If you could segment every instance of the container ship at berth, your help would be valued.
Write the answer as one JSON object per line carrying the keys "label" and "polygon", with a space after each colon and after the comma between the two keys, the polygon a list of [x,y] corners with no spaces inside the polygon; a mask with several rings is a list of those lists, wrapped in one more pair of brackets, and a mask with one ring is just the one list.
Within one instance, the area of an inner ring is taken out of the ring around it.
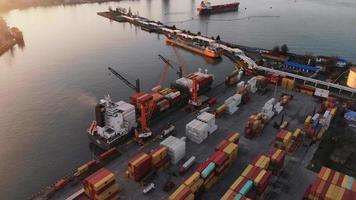
{"label": "container ship at berth", "polygon": [[216,13],[226,12],[233,11],[237,11],[239,7],[240,2],[226,4],[216,5],[211,5],[211,3],[205,0],[206,1],[202,1],[200,5],[197,9],[200,15],[204,15]]}
{"label": "container ship at berth", "polygon": [[136,92],[129,97],[130,101],[128,103],[124,101],[113,102],[110,96],[107,96],[99,101],[99,102],[95,107],[95,119],[87,130],[89,141],[102,149],[109,149],[120,144],[122,144],[130,139],[134,136],[135,129],[138,128],[139,116],[141,106],[139,102],[143,99],[152,99],[152,107],[150,110],[148,119],[152,121],[156,119],[158,120],[167,114],[187,104],[190,97],[192,89],[194,85],[194,81],[196,81],[198,90],[197,93],[200,94],[210,89],[214,79],[213,75],[206,72],[204,73],[200,71],[188,74],[172,83],[170,88],[162,88],[160,85],[153,88],[148,92]]}
{"label": "container ship at berth", "polygon": [[217,48],[215,48],[211,45],[209,45],[210,42],[206,40],[208,40],[215,41],[208,38],[197,36],[190,35],[183,33],[181,33],[177,35],[175,34],[170,34],[166,35],[166,42],[171,45],[175,45],[186,49],[199,54],[212,58],[220,58],[222,54],[222,52]]}

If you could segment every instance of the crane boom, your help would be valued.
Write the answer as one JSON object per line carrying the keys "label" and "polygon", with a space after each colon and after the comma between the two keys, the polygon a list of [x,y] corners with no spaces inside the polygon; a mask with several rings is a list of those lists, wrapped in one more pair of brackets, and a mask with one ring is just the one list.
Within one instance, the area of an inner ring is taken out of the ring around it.
{"label": "crane boom", "polygon": [[139,79],[136,79],[136,83],[135,85],[133,84],[129,81],[123,76],[115,70],[113,68],[109,67],[108,66],[108,70],[118,78],[122,81],[128,86],[137,92],[140,92],[140,83]]}
{"label": "crane boom", "polygon": [[160,55],[158,55],[160,59],[164,62],[178,74],[179,78],[182,78],[183,76],[183,72],[181,67],[180,66],[179,70],[174,67],[169,60],[164,57],[163,56],[159,54]]}

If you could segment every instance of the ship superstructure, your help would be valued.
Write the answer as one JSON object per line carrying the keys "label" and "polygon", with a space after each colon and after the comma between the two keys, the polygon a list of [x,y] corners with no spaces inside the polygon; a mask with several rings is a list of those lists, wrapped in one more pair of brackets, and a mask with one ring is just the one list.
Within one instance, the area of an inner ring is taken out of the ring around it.
{"label": "ship superstructure", "polygon": [[101,147],[105,149],[109,148],[114,145],[120,142],[124,138],[129,135],[132,130],[137,126],[136,118],[136,114],[135,107],[128,103],[123,101],[113,102],[110,96],[108,94],[103,100],[102,98],[95,108],[95,113],[96,119],[92,123],[88,131],[89,138],[95,143]]}

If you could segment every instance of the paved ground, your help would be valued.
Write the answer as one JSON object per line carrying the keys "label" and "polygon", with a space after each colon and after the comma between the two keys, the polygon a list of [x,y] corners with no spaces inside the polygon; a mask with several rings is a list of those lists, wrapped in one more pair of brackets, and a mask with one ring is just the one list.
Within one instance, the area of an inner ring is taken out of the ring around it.
{"label": "paved ground", "polygon": [[[202,199],[220,199],[225,192],[248,164],[258,153],[267,153],[272,146],[274,138],[278,131],[272,125],[274,121],[280,121],[283,112],[285,116],[284,119],[290,121],[289,130],[293,131],[298,127],[302,127],[306,115],[312,113],[318,102],[314,101],[313,97],[288,91],[282,91],[279,87],[277,93],[278,97],[283,92],[293,93],[294,98],[282,113],[278,116],[271,120],[260,137],[253,139],[248,139],[244,138],[243,133],[244,126],[248,118],[253,112],[260,111],[266,101],[273,97],[273,88],[269,88],[271,90],[264,95],[258,94],[251,95],[251,101],[247,104],[242,106],[235,114],[231,115],[225,114],[216,120],[217,125],[219,126],[218,130],[211,135],[200,145],[187,140],[186,153],[186,159],[193,155],[197,157],[197,162],[182,178],[181,176],[173,177],[173,181],[178,185],[194,171],[198,165],[210,156],[214,151],[214,147],[226,136],[229,131],[239,131],[241,135],[238,157],[229,170],[217,183],[211,190],[202,195]],[[266,199],[300,199],[308,184],[312,182],[316,174],[310,171],[306,168],[317,146],[315,145],[309,148],[302,146],[294,154],[287,157],[284,173],[278,178],[274,178],[273,181],[266,194]],[[126,169],[128,160],[141,150],[134,144],[128,145],[125,153],[107,166],[111,170],[117,174],[117,179],[123,190],[120,194],[121,199],[134,200],[157,199],[167,199],[170,193],[166,193],[162,191],[162,187],[169,175],[169,172],[177,172],[183,161],[158,174],[158,177],[154,179],[157,189],[148,195],[142,195],[142,186],[135,182],[125,177],[124,173]],[[175,124],[177,137],[185,136],[185,125],[194,118],[194,114],[181,110],[179,110],[161,120],[160,122],[152,125],[153,132],[158,130],[164,124],[170,122]],[[225,88],[224,85],[210,91],[207,95],[215,95],[219,94],[217,105],[221,104],[224,100],[235,92],[235,88]],[[61,193],[56,195],[54,199],[63,199],[73,193],[80,188],[80,184],[75,186],[65,188]],[[158,140],[141,149],[146,152],[158,145]]]}

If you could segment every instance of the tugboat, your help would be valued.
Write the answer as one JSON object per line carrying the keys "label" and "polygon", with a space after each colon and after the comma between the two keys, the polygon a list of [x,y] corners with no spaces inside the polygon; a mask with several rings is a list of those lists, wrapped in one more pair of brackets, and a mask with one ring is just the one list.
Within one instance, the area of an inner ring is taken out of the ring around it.
{"label": "tugboat", "polygon": [[216,13],[226,12],[233,11],[237,11],[239,7],[240,2],[226,4],[216,5],[211,5],[211,3],[206,0],[205,0],[201,2],[200,7],[197,8],[199,15],[206,15]]}
{"label": "tugboat", "polygon": [[103,99],[95,106],[95,110],[96,120],[94,120],[88,130],[88,137],[92,143],[105,150],[110,149],[118,144],[122,143],[132,136],[135,129],[137,125],[136,120],[136,114],[135,107],[131,104],[127,103],[123,101],[115,102],[112,101],[109,95]]}

